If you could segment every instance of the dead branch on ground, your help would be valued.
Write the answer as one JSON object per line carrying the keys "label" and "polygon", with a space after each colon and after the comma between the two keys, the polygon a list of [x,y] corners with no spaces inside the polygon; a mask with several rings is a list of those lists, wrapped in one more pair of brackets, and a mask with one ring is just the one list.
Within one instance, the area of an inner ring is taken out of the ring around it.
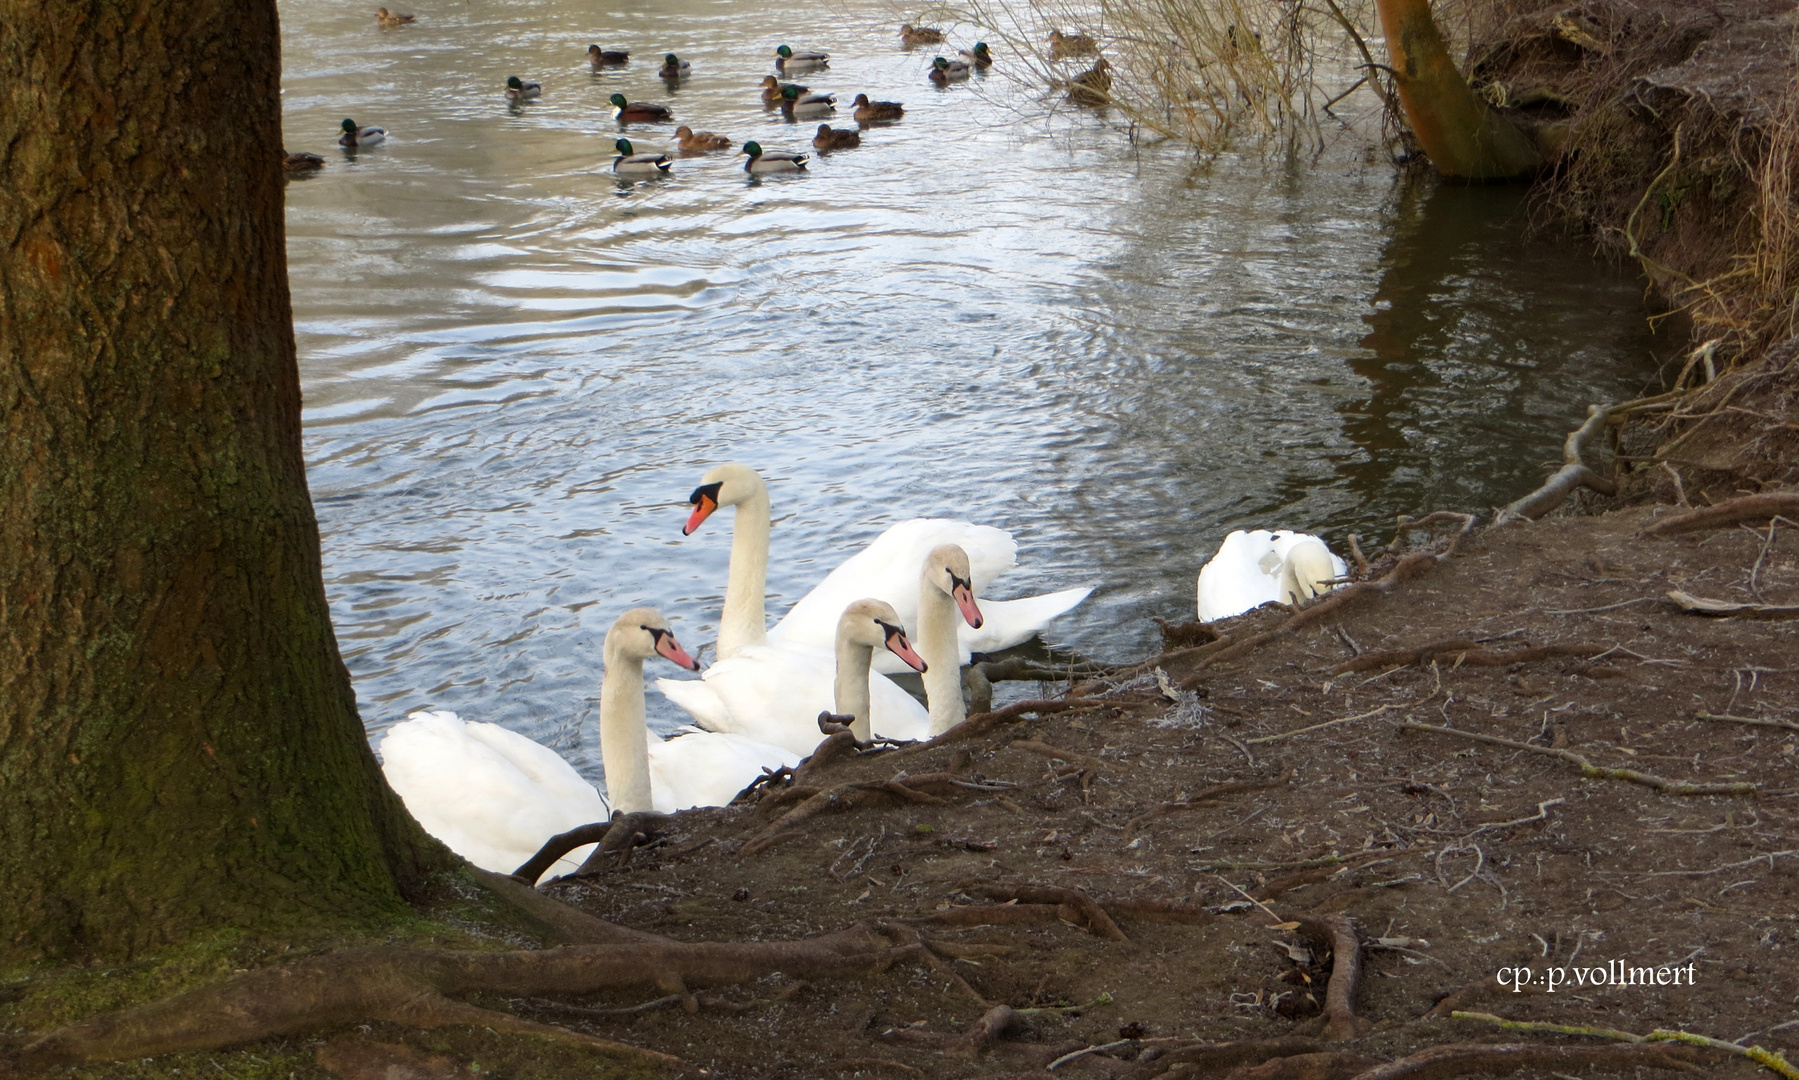
{"label": "dead branch on ground", "polygon": [[1688,613],[1717,618],[1742,618],[1762,620],[1785,620],[1799,618],[1799,605],[1771,605],[1755,603],[1744,603],[1697,597],[1680,590],[1671,590],[1667,595],[1679,608]]}
{"label": "dead branch on ground", "polygon": [[1688,796],[1729,795],[1756,795],[1760,786],[1750,783],[1718,784],[1696,784],[1668,779],[1630,769],[1606,768],[1596,766],[1583,756],[1565,749],[1537,746],[1504,738],[1435,725],[1407,721],[1398,725],[1401,729],[1433,732],[1506,747],[1512,749],[1557,758],[1577,766],[1586,778],[1617,780],[1652,788],[1671,795]]}
{"label": "dead branch on ground", "polygon": [[1525,1044],[1449,1044],[1430,1048],[1356,1075],[1352,1080],[1433,1080],[1477,1074],[1510,1075],[1522,1068],[1558,1069],[1629,1069],[1635,1066],[1687,1072],[1692,1059],[1664,1047],[1647,1045],[1593,1046],[1556,1046]]}
{"label": "dead branch on ground", "polygon": [[1672,1042],[1718,1050],[1748,1058],[1789,1080],[1799,1080],[1799,1071],[1778,1052],[1771,1052],[1759,1046],[1748,1047],[1690,1032],[1658,1028],[1645,1036],[1615,1029],[1539,1022],[1509,1020],[1492,1014],[1467,1012],[1456,1012],[1453,1018],[1488,1023],[1506,1030],[1591,1036],[1613,1039],[1640,1045]]}
{"label": "dead branch on ground", "polygon": [[1712,528],[1718,528],[1751,521],[1766,522],[1774,517],[1799,514],[1799,493],[1783,492],[1747,496],[1730,500],[1690,512],[1665,518],[1644,528],[1639,536],[1666,536]]}

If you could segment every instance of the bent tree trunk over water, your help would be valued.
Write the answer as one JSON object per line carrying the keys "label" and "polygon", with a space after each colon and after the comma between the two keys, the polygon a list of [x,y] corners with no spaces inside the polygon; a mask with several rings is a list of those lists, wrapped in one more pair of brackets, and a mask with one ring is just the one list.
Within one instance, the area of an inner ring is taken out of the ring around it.
{"label": "bent tree trunk over water", "polygon": [[42,957],[130,956],[208,927],[278,928],[316,919],[363,919],[398,912],[408,887],[445,858],[387,788],[369,749],[328,619],[317,530],[306,487],[300,443],[300,398],[284,252],[277,17],[273,0],[182,0],[145,6],[102,0],[47,5],[0,0],[0,323],[0,968]]}
{"label": "bent tree trunk over water", "polygon": [[1544,160],[1527,136],[1490,110],[1459,73],[1431,13],[1429,0],[1376,0],[1388,48],[1391,69],[1405,118],[1433,165],[1444,176],[1468,180],[1494,180],[1514,178],[1537,170]]}

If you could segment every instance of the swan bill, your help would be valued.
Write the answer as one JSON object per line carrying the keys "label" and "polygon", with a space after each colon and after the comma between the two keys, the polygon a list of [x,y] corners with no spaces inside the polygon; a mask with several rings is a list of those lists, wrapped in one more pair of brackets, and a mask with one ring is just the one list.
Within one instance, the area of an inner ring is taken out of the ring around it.
{"label": "swan bill", "polygon": [[984,619],[973,594],[971,581],[950,574],[953,584],[951,593],[965,621],[970,628],[981,629]]}
{"label": "swan bill", "polygon": [[687,670],[694,671],[700,670],[700,664],[680,646],[672,632],[660,628],[645,626],[644,629],[650,633],[654,641],[654,651]]}
{"label": "swan bill", "polygon": [[718,507],[718,500],[722,482],[704,485],[695,489],[689,500],[694,508],[682,531],[684,536],[691,535]]}
{"label": "swan bill", "polygon": [[876,621],[883,629],[887,648],[917,672],[924,673],[929,669],[923,658],[914,650],[901,627],[877,619]]}

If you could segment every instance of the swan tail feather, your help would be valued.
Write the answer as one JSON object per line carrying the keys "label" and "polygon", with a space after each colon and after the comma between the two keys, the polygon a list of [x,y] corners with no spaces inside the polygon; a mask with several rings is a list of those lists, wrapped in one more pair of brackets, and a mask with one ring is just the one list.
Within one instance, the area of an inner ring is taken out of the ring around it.
{"label": "swan tail feather", "polygon": [[1022,643],[1044,630],[1051,621],[1083,602],[1092,592],[1091,587],[1081,587],[1012,600],[979,600],[984,625],[978,630],[964,626],[959,628],[959,640],[966,650],[974,652],[996,652]]}

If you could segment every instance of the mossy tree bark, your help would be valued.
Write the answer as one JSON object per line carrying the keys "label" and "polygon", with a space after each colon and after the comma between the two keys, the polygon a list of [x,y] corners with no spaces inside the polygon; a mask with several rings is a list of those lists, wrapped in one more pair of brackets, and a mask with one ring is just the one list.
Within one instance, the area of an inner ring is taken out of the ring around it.
{"label": "mossy tree bark", "polygon": [[1390,65],[1406,120],[1434,167],[1445,176],[1471,180],[1498,180],[1516,177],[1540,169],[1544,160],[1524,133],[1495,114],[1475,93],[1457,69],[1431,12],[1429,0],[1376,0],[1388,48]]}
{"label": "mossy tree bark", "polygon": [[367,744],[329,622],[300,442],[300,399],[284,251],[277,16],[273,0],[178,0],[145,6],[116,0],[0,0],[0,622],[0,966],[46,956],[129,955],[210,926],[276,927],[319,916],[375,917],[398,910],[406,890],[443,857],[386,787]]}

